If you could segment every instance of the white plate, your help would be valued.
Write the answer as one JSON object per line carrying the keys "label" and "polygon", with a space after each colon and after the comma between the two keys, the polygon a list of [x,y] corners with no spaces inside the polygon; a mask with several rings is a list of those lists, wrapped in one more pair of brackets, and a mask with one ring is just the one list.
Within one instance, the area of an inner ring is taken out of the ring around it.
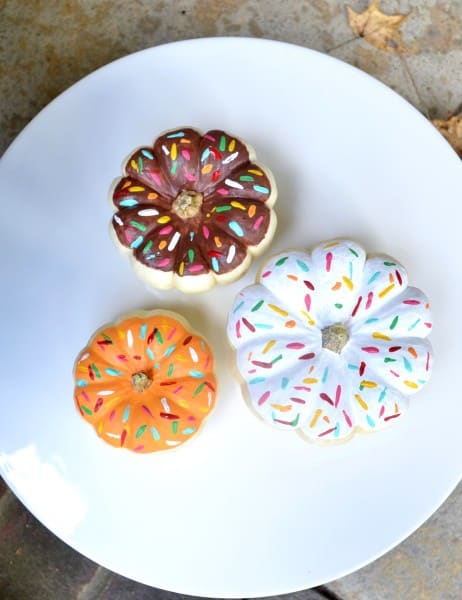
{"label": "white plate", "polygon": [[[435,511],[460,479],[462,453],[460,379],[461,352],[460,201],[462,170],[460,161],[430,124],[398,95],[358,70],[318,53],[277,42],[230,38],[189,41],[153,48],[121,59],[89,76],[56,99],[20,135],[1,162],[0,181],[3,206],[0,241],[3,259],[0,461],[2,475],[29,509],[53,532],[86,556],[125,576],[173,591],[216,597],[244,597],[282,593],[321,584],[361,567],[399,543]],[[152,141],[158,132],[187,123],[202,129],[221,127],[253,143],[260,160],[272,168],[279,184],[279,227],[271,252],[342,235],[353,237],[370,249],[394,255],[407,267],[411,283],[426,291],[433,303],[436,367],[430,384],[413,399],[408,417],[391,429],[372,435],[358,435],[347,444],[326,448],[308,444],[294,434],[280,432],[262,424],[246,406],[228,368],[231,353],[224,336],[226,315],[237,290],[253,281],[260,260],[240,282],[192,297],[176,292],[148,293],[113,246],[106,231],[111,212],[106,201],[107,190],[129,150]],[[198,439],[176,452],[142,456],[105,446],[73,408],[72,361],[95,329],[123,312],[143,307],[168,307],[183,313],[210,341],[218,358],[219,404]]]}

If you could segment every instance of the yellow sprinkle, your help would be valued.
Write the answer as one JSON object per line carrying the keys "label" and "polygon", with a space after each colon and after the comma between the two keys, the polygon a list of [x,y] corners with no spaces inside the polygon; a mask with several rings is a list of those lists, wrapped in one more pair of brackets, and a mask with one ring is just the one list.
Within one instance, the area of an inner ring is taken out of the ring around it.
{"label": "yellow sprinkle", "polygon": [[368,407],[367,403],[363,400],[359,394],[355,394],[355,398],[358,403],[363,409],[367,411],[369,407]]}
{"label": "yellow sprinkle", "polygon": [[128,191],[133,192],[140,192],[145,191],[145,188],[141,186],[132,186],[128,188]]}
{"label": "yellow sprinkle", "polygon": [[276,341],[274,340],[270,340],[265,346],[262,352],[262,354],[266,354],[276,343]]}
{"label": "yellow sprinkle", "polygon": [[179,406],[186,409],[188,408],[188,404],[183,400],[180,400],[177,402]]}
{"label": "yellow sprinkle", "polygon": [[380,340],[391,341],[392,339],[392,338],[386,335],[379,332],[373,332],[372,337],[376,339],[382,339]]}
{"label": "yellow sprinkle", "polygon": [[176,160],[177,156],[177,147],[176,143],[173,143],[171,149],[171,157],[172,161]]}
{"label": "yellow sprinkle", "polygon": [[138,166],[135,160],[132,159],[130,163],[131,167],[136,171],[138,172],[139,170]]}
{"label": "yellow sprinkle", "polygon": [[246,210],[246,207],[239,202],[235,201],[231,201],[230,204],[234,207],[242,210]]}
{"label": "yellow sprinkle", "polygon": [[318,379],[316,378],[309,377],[304,379],[303,378],[303,383],[310,384],[314,384],[318,383]]}
{"label": "yellow sprinkle", "polygon": [[256,210],[256,206],[252,204],[249,208],[248,210],[248,214],[251,219],[255,214]]}
{"label": "yellow sprinkle", "polygon": [[125,338],[125,332],[122,330],[118,329],[117,331],[118,337],[122,340],[126,339]]}
{"label": "yellow sprinkle", "polygon": [[184,272],[185,263],[182,261],[179,266],[179,275],[182,276]]}
{"label": "yellow sprinkle", "polygon": [[363,387],[369,388],[373,388],[377,387],[377,383],[370,381],[364,380],[359,384]]}
{"label": "yellow sprinkle", "polygon": [[171,217],[167,215],[166,215],[159,217],[157,220],[158,223],[163,224],[168,223],[171,219]]}
{"label": "yellow sprinkle", "polygon": [[210,162],[209,164],[207,164],[201,169],[201,173],[204,174],[208,174],[212,170],[213,166]]}
{"label": "yellow sprinkle", "polygon": [[103,423],[101,420],[98,425],[97,431],[100,436],[103,430]]}
{"label": "yellow sprinkle", "polygon": [[314,326],[316,323],[316,321],[305,311],[301,311],[301,312],[307,319],[310,326]]}
{"label": "yellow sprinkle", "polygon": [[179,362],[185,362],[189,360],[188,358],[182,355],[175,355],[175,360],[177,360]]}
{"label": "yellow sprinkle", "polygon": [[203,413],[207,413],[209,412],[209,408],[207,407],[201,407],[200,406],[199,411]]}
{"label": "yellow sprinkle", "polygon": [[222,247],[222,243],[219,237],[218,236],[214,236],[214,240],[217,247],[220,248]]}
{"label": "yellow sprinkle", "polygon": [[87,372],[87,367],[83,366],[84,365],[79,365],[78,368],[79,371],[83,372]]}
{"label": "yellow sprinkle", "polygon": [[343,275],[342,279],[350,291],[353,290],[353,284],[351,280],[348,277],[344,276]]}
{"label": "yellow sprinkle", "polygon": [[167,242],[166,240],[162,240],[159,244],[158,248],[160,249],[158,250],[162,250],[167,246]]}
{"label": "yellow sprinkle", "polygon": [[413,389],[417,389],[418,388],[418,384],[412,381],[406,380],[404,380],[404,384]]}
{"label": "yellow sprinkle", "polygon": [[316,424],[317,421],[322,413],[322,411],[321,409],[317,409],[315,412],[313,417],[309,425],[310,428],[313,428]]}
{"label": "yellow sprinkle", "polygon": [[268,303],[268,307],[274,311],[282,316],[286,317],[289,313],[288,312],[273,304]]}
{"label": "yellow sprinkle", "polygon": [[248,172],[256,175],[263,176],[263,172],[259,170],[253,169],[249,169]]}
{"label": "yellow sprinkle", "polygon": [[287,412],[291,410],[291,405],[272,404],[270,404],[271,407],[282,412]]}
{"label": "yellow sprinkle", "polygon": [[322,248],[327,249],[328,249],[336,246],[340,244],[339,243],[338,241],[334,241],[329,243]]}
{"label": "yellow sprinkle", "polygon": [[234,149],[236,144],[236,140],[234,139],[232,139],[228,146],[228,150],[229,152],[233,152]]}
{"label": "yellow sprinkle", "polygon": [[395,284],[392,284],[390,285],[382,290],[383,291],[379,292],[378,297],[381,298],[385,296],[387,294],[395,287]]}

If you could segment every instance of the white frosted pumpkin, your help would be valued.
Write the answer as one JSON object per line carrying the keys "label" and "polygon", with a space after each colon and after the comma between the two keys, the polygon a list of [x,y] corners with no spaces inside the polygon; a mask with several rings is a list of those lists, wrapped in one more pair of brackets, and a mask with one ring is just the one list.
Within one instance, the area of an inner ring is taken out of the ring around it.
{"label": "white frosted pumpkin", "polygon": [[228,336],[236,352],[237,369],[243,381],[244,389],[252,407],[264,420],[282,429],[296,429],[309,439],[319,441],[333,441],[348,438],[355,430],[374,431],[395,422],[408,406],[408,396],[418,391],[429,379],[432,363],[432,348],[427,338],[432,326],[428,300],[420,290],[409,286],[405,269],[392,258],[378,255],[367,256],[361,245],[349,240],[335,240],[319,244],[310,251],[288,251],[271,258],[262,268],[256,283],[242,290],[236,298],[228,322]]}

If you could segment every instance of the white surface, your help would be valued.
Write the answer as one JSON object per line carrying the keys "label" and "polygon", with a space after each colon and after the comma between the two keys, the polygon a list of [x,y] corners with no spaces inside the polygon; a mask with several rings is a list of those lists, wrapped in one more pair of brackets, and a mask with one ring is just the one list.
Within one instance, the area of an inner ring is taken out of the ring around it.
{"label": "white surface", "polygon": [[[462,438],[460,431],[462,405],[458,384],[462,359],[459,318],[462,293],[459,261],[461,162],[426,120],[392,91],[353,68],[315,52],[276,42],[229,38],[192,41],[163,46],[132,55],[94,73],[60,96],[25,129],[0,162],[3,207],[0,240],[3,255],[1,309],[2,353],[2,410],[0,420],[0,471],[28,508],[52,531],[88,557],[130,578],[175,591],[215,597],[244,597],[282,593],[321,584],[360,567],[394,546],[429,517],[455,486],[461,474]],[[239,288],[252,282],[261,260],[240,281],[193,298],[174,291],[150,294],[136,278],[126,260],[118,255],[106,231],[111,212],[106,201],[107,190],[128,150],[153,141],[157,133],[187,123],[204,130],[219,126],[249,141],[275,174],[280,192],[276,210],[280,223],[270,253],[338,236],[354,237],[368,249],[396,256],[407,267],[410,283],[426,291],[432,303],[435,325],[431,339],[437,359],[430,384],[413,399],[407,417],[393,428],[334,447],[318,447],[262,424],[249,410],[228,370],[232,353],[225,340],[225,316]],[[208,338],[218,358],[219,395],[217,407],[198,439],[177,452],[140,456],[104,445],[73,408],[73,360],[95,329],[126,311],[165,306],[180,312]]]}

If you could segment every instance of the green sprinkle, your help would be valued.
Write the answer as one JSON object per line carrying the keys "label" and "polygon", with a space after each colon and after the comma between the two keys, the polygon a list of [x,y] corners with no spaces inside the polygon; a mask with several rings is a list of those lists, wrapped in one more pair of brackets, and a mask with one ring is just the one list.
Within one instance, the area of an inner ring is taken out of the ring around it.
{"label": "green sprinkle", "polygon": [[143,250],[143,254],[148,254],[153,245],[153,241],[151,240],[149,240],[145,246]]}
{"label": "green sprinkle", "polygon": [[226,138],[223,134],[220,139],[219,150],[222,152],[226,150]]}
{"label": "green sprinkle", "polygon": [[228,205],[226,205],[222,206],[216,207],[216,213],[226,212],[232,210],[232,206]]}
{"label": "green sprinkle", "polygon": [[159,344],[163,344],[163,339],[161,334],[159,330],[157,330],[155,334],[155,336]]}
{"label": "green sprinkle", "polygon": [[273,365],[277,362],[283,358],[282,354],[279,355],[271,361],[272,366]]}
{"label": "green sprinkle", "polygon": [[138,157],[138,161],[139,173],[142,174],[143,174],[144,170],[143,160],[141,156]]}
{"label": "green sprinkle", "polygon": [[101,374],[99,370],[95,364],[93,362],[91,366],[93,371],[98,379],[101,379]]}
{"label": "green sprinkle", "polygon": [[171,165],[170,173],[173,175],[175,175],[177,168],[177,162],[176,160],[172,162],[172,167]]}
{"label": "green sprinkle", "polygon": [[131,219],[130,223],[132,226],[141,231],[146,231],[147,227],[144,225],[136,221],[132,220]]}
{"label": "green sprinkle", "polygon": [[238,178],[242,181],[246,181],[250,182],[255,180],[254,179],[252,176],[248,175],[243,175]]}
{"label": "green sprinkle", "polygon": [[391,358],[387,357],[385,357],[384,360],[385,363],[396,362],[396,359]]}
{"label": "green sprinkle", "polygon": [[395,316],[391,323],[389,328],[392,329],[394,329],[396,326],[398,322],[399,318],[398,316]]}
{"label": "green sprinkle", "polygon": [[264,303],[264,301],[262,300],[260,300],[252,307],[251,312],[255,312],[259,310]]}
{"label": "green sprinkle", "polygon": [[188,258],[190,263],[194,262],[194,260],[195,254],[193,249],[189,249],[188,252]]}
{"label": "green sprinkle", "polygon": [[359,255],[353,248],[349,248],[349,250],[354,256],[359,257]]}
{"label": "green sprinkle", "polygon": [[83,405],[81,405],[81,407],[82,411],[86,413],[86,414],[91,416],[92,414],[93,416],[93,412],[90,409]]}
{"label": "green sprinkle", "polygon": [[168,377],[171,377],[174,371],[174,365],[172,362],[169,366],[167,374]]}
{"label": "green sprinkle", "polygon": [[147,424],[140,426],[135,435],[136,439],[140,438],[143,434],[147,428]]}
{"label": "green sprinkle", "polygon": [[205,387],[205,383],[203,381],[202,384],[201,382],[193,393],[193,397],[197,396],[204,388]]}
{"label": "green sprinkle", "polygon": [[280,258],[275,264],[276,266],[280,266],[284,264],[288,259],[289,258],[287,255],[286,257]]}
{"label": "green sprinkle", "polygon": [[172,421],[171,427],[172,431],[173,434],[176,435],[178,431],[178,421]]}
{"label": "green sprinkle", "polygon": [[334,306],[338,309],[339,309],[343,308],[343,304],[339,303],[335,303]]}
{"label": "green sprinkle", "polygon": [[115,343],[113,341],[108,335],[103,333],[102,335],[103,339],[111,343],[111,344]]}
{"label": "green sprinkle", "polygon": [[396,266],[396,263],[395,262],[385,261],[384,260],[384,265],[387,266]]}

